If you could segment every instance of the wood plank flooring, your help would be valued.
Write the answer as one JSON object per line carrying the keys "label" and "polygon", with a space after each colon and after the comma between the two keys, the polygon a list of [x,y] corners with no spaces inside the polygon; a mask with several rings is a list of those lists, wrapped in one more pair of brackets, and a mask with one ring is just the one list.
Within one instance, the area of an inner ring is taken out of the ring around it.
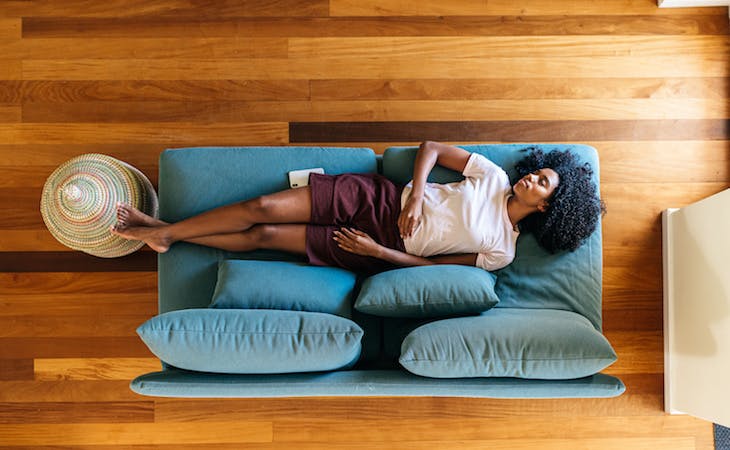
{"label": "wood plank flooring", "polygon": [[[712,424],[686,416],[668,416],[663,413],[662,294],[660,211],[680,207],[730,187],[730,26],[726,8],[658,9],[652,0],[494,0],[419,0],[245,0],[241,1],[137,0],[0,0],[0,349],[0,450],[37,449],[393,449],[573,449],[712,449]],[[576,142],[594,145],[600,154],[602,193],[609,211],[604,221],[604,329],[620,360],[605,371],[625,381],[628,392],[616,399],[514,400],[428,398],[328,398],[249,400],[193,400],[142,398],[128,390],[129,379],[158,367],[158,362],[135,335],[134,328],[156,312],[156,258],[149,249],[115,260],[100,260],[62,247],[46,231],[37,208],[43,183],[56,166],[79,153],[107,153],[139,167],[156,183],[158,154],[166,148],[202,145],[363,145],[380,152],[392,145],[414,145],[427,138],[455,143],[498,142]]]}

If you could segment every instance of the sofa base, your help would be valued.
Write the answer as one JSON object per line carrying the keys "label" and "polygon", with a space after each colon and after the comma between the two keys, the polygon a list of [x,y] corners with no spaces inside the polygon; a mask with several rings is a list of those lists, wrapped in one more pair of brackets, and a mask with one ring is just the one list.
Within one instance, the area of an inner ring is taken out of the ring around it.
{"label": "sofa base", "polygon": [[399,370],[358,370],[321,373],[306,373],[271,375],[233,375],[190,372],[174,369],[142,375],[131,382],[131,389],[138,394],[163,397],[206,398],[260,398],[354,396],[464,397],[532,399],[543,398],[606,398],[620,396],[626,389],[620,379],[608,375],[598,374],[585,378],[570,380],[531,380],[507,378],[438,379],[421,377]]}

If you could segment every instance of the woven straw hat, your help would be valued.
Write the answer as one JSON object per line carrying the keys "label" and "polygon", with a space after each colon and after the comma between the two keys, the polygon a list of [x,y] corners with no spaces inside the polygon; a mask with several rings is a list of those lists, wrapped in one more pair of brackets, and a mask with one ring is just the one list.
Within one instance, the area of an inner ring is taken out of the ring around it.
{"label": "woven straw hat", "polygon": [[40,207],[42,217],[51,234],[61,243],[75,250],[79,250],[95,256],[107,258],[123,256],[140,249],[145,243],[125,239],[110,233],[110,227],[116,223],[116,202],[124,202],[154,217],[158,217],[158,205],[157,196],[151,183],[144,174],[132,166],[112,157],[100,154],[84,154],[62,164],[48,178],[43,189]]}

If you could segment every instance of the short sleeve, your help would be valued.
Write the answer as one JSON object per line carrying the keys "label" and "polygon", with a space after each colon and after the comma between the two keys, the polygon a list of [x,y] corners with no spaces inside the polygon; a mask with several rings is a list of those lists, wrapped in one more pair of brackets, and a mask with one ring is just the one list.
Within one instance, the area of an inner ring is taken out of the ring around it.
{"label": "short sleeve", "polygon": [[491,252],[487,253],[478,253],[476,261],[476,266],[488,271],[492,271],[500,269],[510,264],[515,257],[512,255],[507,255],[502,252]]}
{"label": "short sleeve", "polygon": [[472,153],[469,158],[462,173],[466,178],[484,178],[496,172],[501,173],[505,173],[502,169],[494,163],[482,155],[477,153]]}

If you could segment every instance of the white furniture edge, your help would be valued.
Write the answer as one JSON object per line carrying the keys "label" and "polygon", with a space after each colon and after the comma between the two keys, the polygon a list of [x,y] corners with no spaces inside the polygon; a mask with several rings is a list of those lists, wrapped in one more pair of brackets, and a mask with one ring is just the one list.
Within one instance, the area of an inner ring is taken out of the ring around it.
{"label": "white furniture edge", "polygon": [[728,13],[730,19],[730,0],[658,0],[658,8],[668,8],[691,7],[706,7],[729,6]]}
{"label": "white furniture edge", "polygon": [[669,414],[686,414],[730,428],[730,391],[727,387],[728,374],[730,374],[730,276],[730,239],[725,238],[730,227],[730,188],[682,208],[673,208],[662,211],[663,291],[664,384],[664,411]]}
{"label": "white furniture edge", "polygon": [[672,241],[671,237],[673,233],[670,217],[679,208],[670,208],[662,211],[662,244],[663,266],[663,313],[664,347],[664,397],[665,412],[671,414],[685,414],[673,408],[670,385],[672,369],[670,354],[670,341],[673,337],[670,332],[670,317],[673,317],[674,293],[670,281],[670,275],[673,271],[673,266]]}

